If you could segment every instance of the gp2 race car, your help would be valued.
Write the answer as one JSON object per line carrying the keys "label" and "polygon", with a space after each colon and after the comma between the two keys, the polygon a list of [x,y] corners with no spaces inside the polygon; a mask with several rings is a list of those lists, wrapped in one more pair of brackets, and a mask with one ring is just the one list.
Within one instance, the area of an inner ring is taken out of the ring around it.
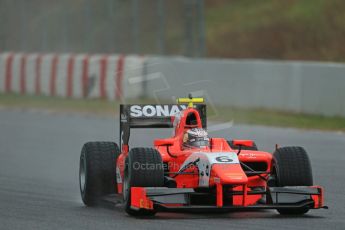
{"label": "gp2 race car", "polygon": [[[223,211],[275,209],[281,214],[288,214],[301,215],[312,209],[328,208],[324,206],[323,187],[313,185],[311,165],[306,151],[301,147],[277,147],[273,154],[259,150],[253,140],[227,140],[223,138],[207,137],[206,106],[201,98],[189,98],[179,98],[177,104],[154,105],[120,105],[120,147],[114,142],[89,142],[84,145],[81,152],[79,173],[81,197],[85,205],[90,206],[96,205],[103,200],[121,201],[127,213],[134,216],[145,215],[153,215],[157,212],[164,211],[169,212],[192,211]],[[135,128],[173,128],[174,133],[172,137],[164,139],[154,139],[152,148],[129,148],[130,131]]]}

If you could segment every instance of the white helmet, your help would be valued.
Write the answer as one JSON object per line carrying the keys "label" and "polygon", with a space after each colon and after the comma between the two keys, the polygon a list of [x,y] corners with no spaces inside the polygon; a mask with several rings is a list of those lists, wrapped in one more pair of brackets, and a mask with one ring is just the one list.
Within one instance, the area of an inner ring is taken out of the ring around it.
{"label": "white helmet", "polygon": [[187,148],[202,148],[209,147],[209,137],[207,131],[201,128],[192,128],[185,132],[183,139],[183,146]]}

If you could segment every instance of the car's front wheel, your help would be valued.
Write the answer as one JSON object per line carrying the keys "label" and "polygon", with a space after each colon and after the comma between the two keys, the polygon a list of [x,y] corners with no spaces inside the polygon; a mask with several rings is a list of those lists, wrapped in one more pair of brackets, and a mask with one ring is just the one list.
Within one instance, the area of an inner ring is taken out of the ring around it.
{"label": "car's front wheel", "polygon": [[156,149],[150,148],[134,148],[130,150],[125,162],[125,166],[123,186],[123,194],[125,210],[129,215],[136,216],[154,215],[156,211],[152,210],[140,209],[136,210],[131,208],[131,187],[160,187],[164,186],[164,171],[162,159],[160,153]]}
{"label": "car's front wheel", "polygon": [[[301,147],[283,147],[276,150],[273,155],[273,162],[271,179],[271,183],[278,187],[291,186],[309,186],[313,185],[312,168],[306,151]],[[307,213],[309,210],[308,206],[304,208],[284,209],[276,209],[280,214],[287,215],[301,215]]]}

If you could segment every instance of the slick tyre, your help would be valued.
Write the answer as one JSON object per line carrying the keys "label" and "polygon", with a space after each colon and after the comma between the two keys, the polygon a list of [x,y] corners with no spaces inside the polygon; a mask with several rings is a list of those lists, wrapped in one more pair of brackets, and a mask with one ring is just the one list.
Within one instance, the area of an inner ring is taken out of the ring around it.
{"label": "slick tyre", "polygon": [[79,176],[79,180],[81,196],[83,203],[88,206],[94,206],[98,204],[99,198],[105,195],[112,194],[117,192],[116,175],[116,160],[120,153],[118,145],[112,142],[89,142],[83,145],[80,158]]}
{"label": "slick tyre", "polygon": [[[312,168],[306,151],[301,147],[283,147],[276,150],[273,155],[273,170],[272,175],[274,182],[275,186],[279,187],[288,186],[312,186],[313,184]],[[301,215],[307,213],[309,210],[309,208],[299,208],[295,209],[277,209],[278,212],[283,215]]]}
{"label": "slick tyre", "polygon": [[[123,190],[124,204],[125,210],[129,215],[136,216],[148,216],[156,214],[154,210],[140,209],[133,209],[131,206],[131,187],[164,187],[164,171],[162,159],[160,154],[157,150],[150,148],[134,148],[130,150],[130,151],[125,161],[125,167],[123,185]],[[152,166],[154,167],[147,167]]]}

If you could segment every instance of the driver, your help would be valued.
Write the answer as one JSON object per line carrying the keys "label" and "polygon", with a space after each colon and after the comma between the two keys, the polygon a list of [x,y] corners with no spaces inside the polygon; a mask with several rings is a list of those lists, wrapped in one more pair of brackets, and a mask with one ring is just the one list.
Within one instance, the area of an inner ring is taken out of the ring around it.
{"label": "driver", "polygon": [[186,148],[205,148],[209,147],[209,138],[208,134],[206,130],[201,128],[193,128],[188,130],[184,133],[183,142],[183,147]]}

